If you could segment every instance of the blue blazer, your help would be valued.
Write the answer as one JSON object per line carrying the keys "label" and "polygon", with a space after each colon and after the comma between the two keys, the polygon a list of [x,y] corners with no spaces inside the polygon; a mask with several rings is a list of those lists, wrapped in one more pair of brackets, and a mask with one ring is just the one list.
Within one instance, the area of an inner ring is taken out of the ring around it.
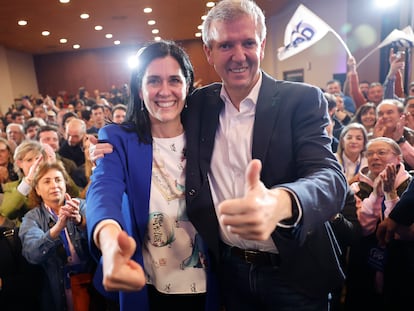
{"label": "blue blazer", "polygon": [[[91,177],[91,183],[88,190],[86,199],[87,205],[86,214],[89,242],[91,252],[95,259],[100,260],[101,254],[94,243],[92,237],[94,229],[99,222],[106,219],[112,219],[118,222],[123,229],[136,240],[137,246],[133,259],[143,266],[142,246],[149,216],[149,204],[152,168],[152,145],[140,142],[136,133],[127,131],[121,126],[114,124],[110,124],[99,130],[99,140],[103,140],[113,145],[113,152],[98,160],[97,165]],[[147,289],[145,287],[140,291],[130,293],[124,292],[119,292],[119,298],[121,310],[136,310],[137,306],[142,310],[149,310]],[[217,302],[215,284],[212,273],[208,272],[207,286],[208,296],[206,310],[214,310]],[[98,269],[98,286],[102,281],[101,269]]]}
{"label": "blue blazer", "polygon": [[[297,228],[289,229],[277,227],[272,236],[281,256],[280,273],[291,286],[308,295],[316,297],[322,297],[342,283],[345,278],[338,259],[341,251],[328,221],[334,215],[340,211],[343,205],[347,187],[346,180],[336,159],[331,150],[331,141],[325,130],[328,121],[327,104],[320,90],[310,85],[281,81],[277,81],[263,72],[263,78],[257,102],[253,133],[252,158],[261,159],[263,166],[260,178],[267,188],[282,187],[290,189],[298,197],[303,213],[302,220]],[[220,99],[221,83],[216,83],[195,91],[189,99],[188,106],[184,120],[187,134],[187,153],[186,182],[187,214],[218,262],[219,258],[219,226],[214,207],[207,176],[209,169],[219,117],[225,103]]]}

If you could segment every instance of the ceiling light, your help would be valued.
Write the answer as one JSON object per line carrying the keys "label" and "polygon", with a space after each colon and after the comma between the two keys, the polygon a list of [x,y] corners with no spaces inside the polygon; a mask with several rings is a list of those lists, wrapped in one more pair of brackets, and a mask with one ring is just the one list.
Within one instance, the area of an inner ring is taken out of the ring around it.
{"label": "ceiling light", "polygon": [[159,32],[159,30],[157,29],[153,29],[152,32],[152,34],[158,34]]}
{"label": "ceiling light", "polygon": [[196,32],[198,33],[195,33],[195,37],[201,37],[201,33],[200,32]]}
{"label": "ceiling light", "polygon": [[63,44],[66,43],[67,43],[68,40],[66,38],[62,38],[58,41]]}
{"label": "ceiling light", "polygon": [[210,2],[212,1],[206,3],[206,7],[207,7],[211,8],[215,6],[215,2]]}
{"label": "ceiling light", "polygon": [[203,26],[202,25],[198,25],[197,28],[198,29],[202,30],[203,28]]}
{"label": "ceiling light", "polygon": [[104,28],[100,25],[97,25],[93,28],[98,31],[99,31],[103,29]]}
{"label": "ceiling light", "polygon": [[150,20],[146,23],[149,25],[155,25],[156,24],[155,20]]}
{"label": "ceiling light", "polygon": [[79,49],[80,47],[80,45],[78,44],[74,44],[73,47],[73,49]]}
{"label": "ceiling light", "polygon": [[204,15],[200,17],[202,18],[200,19],[204,20],[208,17],[205,15]]}
{"label": "ceiling light", "polygon": [[109,33],[104,36],[109,39],[113,37],[113,35]]}
{"label": "ceiling light", "polygon": [[161,39],[161,37],[160,36],[156,36],[155,38],[154,36],[154,41],[160,41]]}
{"label": "ceiling light", "polygon": [[128,64],[129,68],[133,69],[137,67],[138,65],[138,58],[134,55],[135,56],[130,56],[128,59]]}
{"label": "ceiling light", "polygon": [[69,0],[59,0],[60,3],[68,3],[71,1]]}
{"label": "ceiling light", "polygon": [[50,34],[50,32],[48,31],[42,31],[42,35],[45,36],[49,36]]}
{"label": "ceiling light", "polygon": [[120,40],[115,40],[114,43],[114,45],[120,45],[121,41],[120,43]]}
{"label": "ceiling light", "polygon": [[27,25],[28,22],[25,20],[19,20],[18,23],[18,25],[23,26]]}
{"label": "ceiling light", "polygon": [[151,13],[152,12],[152,8],[146,7],[148,8],[144,8],[143,11],[145,13]]}
{"label": "ceiling light", "polygon": [[90,17],[89,14],[85,13],[82,13],[80,16],[81,19],[88,19]]}

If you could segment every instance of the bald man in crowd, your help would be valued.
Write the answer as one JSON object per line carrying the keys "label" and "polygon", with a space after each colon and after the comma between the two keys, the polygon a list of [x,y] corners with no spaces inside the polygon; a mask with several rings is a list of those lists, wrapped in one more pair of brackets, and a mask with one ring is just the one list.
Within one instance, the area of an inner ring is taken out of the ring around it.
{"label": "bald man in crowd", "polygon": [[85,158],[83,150],[82,142],[84,137],[86,133],[86,125],[84,121],[76,118],[72,118],[66,126],[65,133],[65,140],[61,146],[58,152],[63,157],[73,160],[77,166],[82,166],[85,162]]}

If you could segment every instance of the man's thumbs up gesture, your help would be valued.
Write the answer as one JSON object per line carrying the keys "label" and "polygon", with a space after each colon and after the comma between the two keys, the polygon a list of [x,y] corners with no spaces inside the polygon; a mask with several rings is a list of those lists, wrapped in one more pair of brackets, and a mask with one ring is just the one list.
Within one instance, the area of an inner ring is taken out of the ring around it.
{"label": "man's thumbs up gesture", "polygon": [[246,178],[245,193],[244,197],[226,200],[220,203],[218,209],[219,220],[231,233],[239,235],[242,238],[250,240],[267,240],[275,229],[279,222],[292,217],[292,204],[290,196],[286,190],[277,188],[268,190],[260,180],[260,174],[262,166],[260,160],[254,159],[249,164],[246,170]]}

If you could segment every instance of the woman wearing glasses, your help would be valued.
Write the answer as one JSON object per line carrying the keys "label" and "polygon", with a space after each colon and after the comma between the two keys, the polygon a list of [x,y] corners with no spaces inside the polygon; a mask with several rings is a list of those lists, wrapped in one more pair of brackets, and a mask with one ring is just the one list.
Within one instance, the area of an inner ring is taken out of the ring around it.
{"label": "woman wearing glasses", "polygon": [[378,223],[387,217],[398,201],[400,197],[407,187],[411,180],[410,174],[405,170],[401,150],[395,141],[386,137],[380,137],[370,140],[367,144],[366,157],[368,162],[367,166],[361,169],[359,176],[359,181],[351,185],[356,197],[356,211],[362,234],[356,244],[351,247],[349,259],[348,271],[346,304],[349,310],[369,309],[384,310],[389,283],[387,281],[391,276],[396,274],[401,267],[388,264],[387,258],[398,251],[399,245],[388,244],[387,248],[380,247],[375,235]]}

